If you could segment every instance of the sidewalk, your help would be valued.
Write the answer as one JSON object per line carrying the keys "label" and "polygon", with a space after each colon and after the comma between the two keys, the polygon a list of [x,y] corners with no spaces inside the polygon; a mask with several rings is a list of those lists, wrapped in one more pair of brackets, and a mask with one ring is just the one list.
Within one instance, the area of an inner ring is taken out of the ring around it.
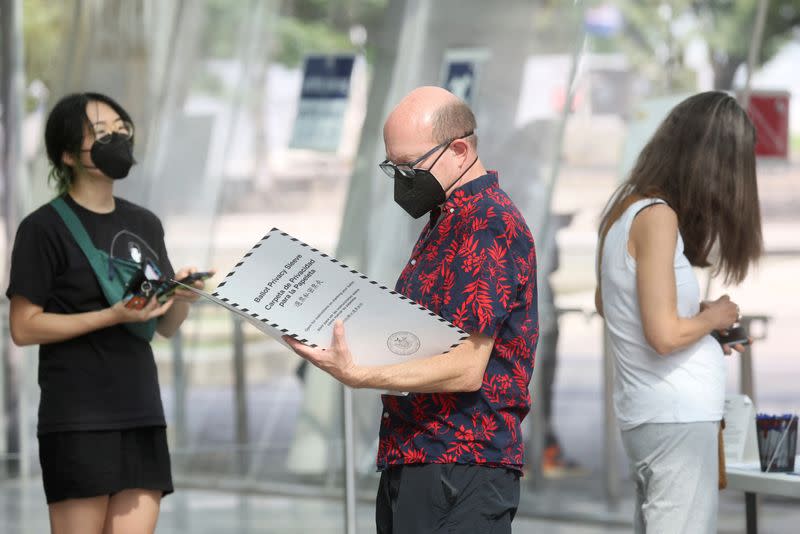
{"label": "sidewalk", "polygon": [[[179,490],[163,501],[157,534],[217,534],[222,532],[234,534],[304,534],[310,532],[322,534],[344,534],[343,507],[340,501],[316,499],[305,499],[195,490]],[[0,482],[0,531],[4,534],[40,534],[49,530],[47,511],[40,481],[36,479],[26,484],[15,482]],[[523,502],[519,514],[514,523],[514,534],[621,534],[631,532],[630,527],[595,525],[526,517]],[[772,534],[789,534],[795,532],[800,513],[796,504],[788,501],[770,501],[762,504],[760,522],[761,532]],[[720,534],[735,534],[744,532],[743,501],[738,496],[725,493],[720,508]],[[363,534],[374,532],[373,503],[360,503],[358,507],[358,533]],[[555,504],[554,512],[560,507]]]}

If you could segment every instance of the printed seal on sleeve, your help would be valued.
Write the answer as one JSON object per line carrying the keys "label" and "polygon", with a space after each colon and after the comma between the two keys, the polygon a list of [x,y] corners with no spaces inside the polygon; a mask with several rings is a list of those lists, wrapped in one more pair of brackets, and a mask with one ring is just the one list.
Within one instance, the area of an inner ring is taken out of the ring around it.
{"label": "printed seal on sleeve", "polygon": [[421,344],[419,338],[413,333],[405,331],[401,331],[391,334],[387,340],[387,346],[392,353],[403,356],[408,356],[417,352],[420,348]]}

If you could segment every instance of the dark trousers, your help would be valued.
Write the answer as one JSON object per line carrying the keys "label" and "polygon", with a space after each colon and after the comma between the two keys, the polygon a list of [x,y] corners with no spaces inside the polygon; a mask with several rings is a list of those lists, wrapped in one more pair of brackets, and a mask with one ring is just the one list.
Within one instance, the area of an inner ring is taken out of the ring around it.
{"label": "dark trousers", "polygon": [[557,348],[559,337],[559,330],[557,324],[554,329],[540,332],[536,353],[536,372],[541,373],[542,378],[540,390],[536,394],[536,401],[538,409],[542,411],[545,431],[545,446],[558,445],[558,440],[553,425],[552,419],[554,386],[557,364]]}
{"label": "dark trousers", "polygon": [[376,505],[376,525],[378,534],[427,534],[440,533],[477,534],[510,534],[512,522],[519,502],[520,488],[518,472],[506,469],[472,465],[450,464],[426,464],[393,467],[381,473]]}

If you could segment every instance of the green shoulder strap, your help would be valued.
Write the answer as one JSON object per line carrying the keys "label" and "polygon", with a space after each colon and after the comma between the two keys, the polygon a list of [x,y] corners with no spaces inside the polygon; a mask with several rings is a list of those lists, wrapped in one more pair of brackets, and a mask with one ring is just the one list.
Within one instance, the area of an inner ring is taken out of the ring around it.
{"label": "green shoulder strap", "polygon": [[[75,213],[62,198],[59,197],[50,202],[63,221],[89,262],[103,292],[110,305],[114,304],[122,299],[125,287],[130,277],[125,277],[104,252],[98,250],[94,245],[84,227]],[[157,321],[155,319],[142,323],[125,323],[123,326],[136,336],[148,341],[152,339],[156,329]],[[116,260],[125,264],[125,271],[134,271],[139,268],[130,262],[124,262]]]}
{"label": "green shoulder strap", "polygon": [[59,197],[50,202],[57,211],[88,260],[97,277],[100,278],[109,274],[108,267],[103,260],[103,258],[96,253],[96,249],[84,227],[74,212],[66,203],[63,198]]}

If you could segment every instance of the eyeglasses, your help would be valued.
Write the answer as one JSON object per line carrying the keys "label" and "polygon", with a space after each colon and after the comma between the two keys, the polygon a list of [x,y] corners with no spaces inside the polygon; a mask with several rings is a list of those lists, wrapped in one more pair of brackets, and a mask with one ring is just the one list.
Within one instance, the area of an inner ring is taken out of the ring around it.
{"label": "eyeglasses", "polygon": [[92,124],[95,141],[101,144],[108,144],[112,138],[112,134],[116,133],[126,139],[131,139],[134,134],[134,125],[127,121],[118,120],[114,122],[114,127],[110,126],[104,122],[99,122]]}
{"label": "eyeglasses", "polygon": [[453,138],[434,147],[413,162],[396,164],[387,159],[379,164],[379,168],[390,178],[394,178],[397,173],[407,178],[411,178],[415,176],[414,168],[442,148],[448,146],[454,141],[458,139],[463,139],[470,136],[475,132],[471,131],[466,134]]}

